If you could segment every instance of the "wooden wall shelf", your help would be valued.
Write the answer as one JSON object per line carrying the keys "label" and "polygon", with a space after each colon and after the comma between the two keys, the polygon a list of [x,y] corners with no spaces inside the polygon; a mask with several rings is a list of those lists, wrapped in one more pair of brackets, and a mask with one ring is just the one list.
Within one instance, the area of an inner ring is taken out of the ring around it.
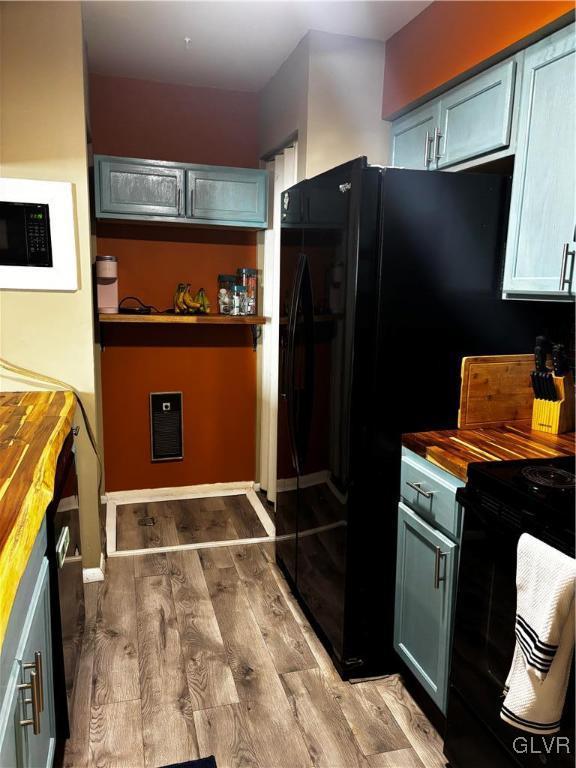
{"label": "wooden wall shelf", "polygon": [[189,315],[151,314],[147,315],[131,314],[125,314],[99,314],[99,319],[101,323],[132,324],[194,324],[217,325],[262,325],[267,323],[270,319],[263,316],[232,316],[215,314],[201,315]]}

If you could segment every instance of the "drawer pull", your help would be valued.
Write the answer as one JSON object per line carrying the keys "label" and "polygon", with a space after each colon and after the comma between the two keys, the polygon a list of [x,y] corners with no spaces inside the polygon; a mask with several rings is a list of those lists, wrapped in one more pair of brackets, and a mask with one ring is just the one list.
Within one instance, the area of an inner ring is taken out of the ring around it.
{"label": "drawer pull", "polygon": [[446,554],[441,551],[440,547],[436,546],[435,549],[435,555],[434,578],[434,588],[439,590],[440,586],[440,582],[445,581],[445,576],[440,575],[441,564],[441,560],[446,557]]}
{"label": "drawer pull", "polygon": [[428,499],[434,495],[434,491],[427,491],[421,488],[421,483],[406,481],[407,485],[421,495]]}
{"label": "drawer pull", "polygon": [[31,699],[24,698],[24,704],[25,708],[28,704],[32,704],[32,718],[20,720],[20,726],[25,727],[32,725],[34,735],[39,735],[41,730],[40,717],[40,701],[41,697],[40,684],[40,680],[35,670],[30,672],[30,682],[19,684],[17,689],[24,691],[31,690]]}

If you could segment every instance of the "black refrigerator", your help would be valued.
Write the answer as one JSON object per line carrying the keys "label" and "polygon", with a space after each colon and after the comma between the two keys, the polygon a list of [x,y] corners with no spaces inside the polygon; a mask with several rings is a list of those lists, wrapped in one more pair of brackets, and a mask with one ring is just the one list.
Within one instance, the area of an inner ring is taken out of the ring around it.
{"label": "black refrigerator", "polygon": [[510,179],[502,175],[419,171],[369,166],[361,157],[282,192],[277,489],[276,516],[276,559],[343,678],[395,672],[399,666],[392,647],[396,536],[402,433],[456,427],[462,357],[466,355],[528,353],[538,332],[557,338],[570,323],[570,307],[540,302],[503,301],[500,297],[502,264]]}

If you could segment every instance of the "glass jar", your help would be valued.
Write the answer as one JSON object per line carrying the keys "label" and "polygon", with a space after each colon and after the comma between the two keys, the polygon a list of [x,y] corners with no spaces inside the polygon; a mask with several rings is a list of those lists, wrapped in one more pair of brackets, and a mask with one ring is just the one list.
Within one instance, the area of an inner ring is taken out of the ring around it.
{"label": "glass jar", "polygon": [[257,315],[257,277],[258,273],[257,269],[251,268],[239,268],[237,272],[237,283],[245,287],[246,289],[246,315]]}
{"label": "glass jar", "polygon": [[246,286],[235,284],[232,290],[232,301],[230,314],[235,316],[247,314],[247,295]]}
{"label": "glass jar", "polygon": [[232,291],[237,279],[235,275],[221,274],[218,277],[218,305],[220,314],[231,314],[232,304]]}

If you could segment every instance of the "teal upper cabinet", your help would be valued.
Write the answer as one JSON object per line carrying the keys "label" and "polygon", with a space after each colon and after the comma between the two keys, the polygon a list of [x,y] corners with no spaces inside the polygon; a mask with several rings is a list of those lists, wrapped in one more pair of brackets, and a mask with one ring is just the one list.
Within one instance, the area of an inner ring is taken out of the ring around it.
{"label": "teal upper cabinet", "polygon": [[457,545],[424,521],[401,501],[399,506],[394,635],[394,647],[400,656],[417,678],[441,711],[445,712],[448,682],[454,600],[457,576],[456,559]]}
{"label": "teal upper cabinet", "polygon": [[392,127],[392,157],[391,162],[393,166],[419,170],[427,170],[434,164],[433,157],[439,122],[439,102],[433,102],[393,122]]}
{"label": "teal upper cabinet", "polygon": [[163,164],[144,160],[137,160],[97,156],[95,160],[96,213],[98,217],[158,217],[179,217],[184,215],[184,171],[183,167],[167,163]]}
{"label": "teal upper cabinet", "polygon": [[224,223],[230,226],[247,226],[265,228],[267,223],[267,172],[261,170],[206,166],[189,167],[186,174],[187,187],[186,214],[192,220],[207,223]]}
{"label": "teal upper cabinet", "polygon": [[475,77],[444,95],[440,100],[440,141],[435,145],[437,165],[439,169],[469,160],[475,157],[499,150],[509,146],[510,140],[516,66],[516,60],[509,60]]}
{"label": "teal upper cabinet", "polygon": [[514,58],[501,63],[481,73],[392,123],[391,140],[391,163],[397,167],[434,170],[446,168],[482,157],[484,162],[491,153],[501,152],[511,145],[517,60]]}
{"label": "teal upper cabinet", "polygon": [[268,174],[266,170],[183,164],[136,159],[95,156],[95,177],[96,217],[106,219],[120,219],[258,229],[267,227],[267,200]]}
{"label": "teal upper cabinet", "polygon": [[503,290],[506,296],[531,295],[535,297],[566,299],[575,297],[573,284],[576,213],[575,209],[576,149],[576,42],[574,25],[570,25],[528,49],[525,54],[517,149],[513,181]]}

